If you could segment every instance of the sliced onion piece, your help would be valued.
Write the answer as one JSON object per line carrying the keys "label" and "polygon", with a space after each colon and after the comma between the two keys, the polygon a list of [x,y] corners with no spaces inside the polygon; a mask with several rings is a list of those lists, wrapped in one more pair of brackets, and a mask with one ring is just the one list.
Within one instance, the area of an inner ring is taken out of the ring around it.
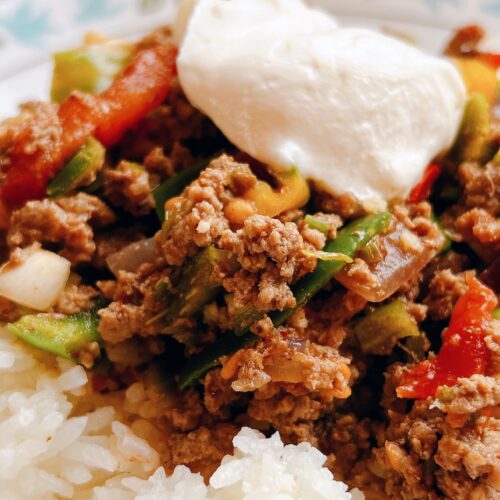
{"label": "sliced onion piece", "polygon": [[15,260],[10,260],[0,268],[0,295],[12,301],[29,308],[41,311],[49,309],[59,296],[65,287],[70,273],[70,261],[50,251],[30,248],[22,251],[21,255],[17,254]]}
{"label": "sliced onion piece", "polygon": [[119,271],[135,272],[143,263],[153,263],[157,260],[159,256],[154,238],[147,238],[131,243],[120,250],[108,256],[106,262],[109,268],[114,275],[117,276]]}
{"label": "sliced onion piece", "polygon": [[[384,258],[368,265],[371,275],[369,280],[364,281],[355,276],[349,276],[349,266],[334,276],[342,285],[371,302],[381,302],[391,295],[405,283],[412,279],[439,251],[440,245],[428,244],[411,232],[402,223],[397,223],[393,231],[381,237],[381,244],[384,250]],[[412,239],[417,244],[412,248]]]}

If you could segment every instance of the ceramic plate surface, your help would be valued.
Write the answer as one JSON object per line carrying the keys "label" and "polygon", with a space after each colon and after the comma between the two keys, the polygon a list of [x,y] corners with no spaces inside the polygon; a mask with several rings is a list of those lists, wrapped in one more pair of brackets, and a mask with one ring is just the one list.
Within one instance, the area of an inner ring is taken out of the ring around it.
{"label": "ceramic plate surface", "polygon": [[[177,0],[0,0],[0,118],[15,115],[18,103],[32,99],[47,99],[51,73],[50,53],[79,45],[85,32],[94,31],[110,37],[127,37],[144,33],[156,26],[170,22],[176,10]],[[493,33],[500,32],[500,0],[308,0],[308,3],[324,8],[340,18],[344,24],[375,27],[379,29],[396,31],[412,36],[422,48],[432,51],[439,51],[452,29],[473,22],[481,23]]]}

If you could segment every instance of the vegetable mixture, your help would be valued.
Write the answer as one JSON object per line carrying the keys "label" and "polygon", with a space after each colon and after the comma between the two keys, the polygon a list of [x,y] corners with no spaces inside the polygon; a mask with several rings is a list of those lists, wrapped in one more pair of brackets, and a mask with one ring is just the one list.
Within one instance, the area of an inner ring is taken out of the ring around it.
{"label": "vegetable mixture", "polygon": [[13,334],[36,347],[81,364],[89,370],[95,392],[121,392],[140,381],[157,404],[143,416],[158,430],[158,446],[167,471],[182,463],[208,477],[231,446],[231,438],[245,425],[269,434],[277,429],[286,443],[310,442],[327,454],[336,478],[362,489],[368,498],[436,499],[497,498],[500,492],[500,331],[498,299],[500,288],[500,123],[497,117],[500,56],[477,50],[483,31],[474,25],[458,31],[448,45],[447,55],[457,61],[470,95],[454,148],[433,161],[406,200],[396,200],[384,210],[368,210],[351,195],[333,196],[302,176],[299,168],[277,173],[231,145],[213,123],[189,104],[176,77],[176,50],[167,27],[134,44],[95,39],[78,49],[56,54],[50,103],[26,103],[17,117],[0,124],[0,216],[4,264],[0,271],[0,318]]}

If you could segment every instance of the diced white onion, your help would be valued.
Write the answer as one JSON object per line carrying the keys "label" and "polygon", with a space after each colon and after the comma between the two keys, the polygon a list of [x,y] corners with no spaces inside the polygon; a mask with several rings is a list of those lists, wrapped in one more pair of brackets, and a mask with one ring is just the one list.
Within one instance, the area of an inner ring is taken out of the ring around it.
{"label": "diced white onion", "polygon": [[19,264],[8,262],[0,268],[0,295],[21,305],[40,311],[47,310],[56,300],[65,287],[70,273],[70,262],[64,258],[52,252],[40,249],[26,249]]}

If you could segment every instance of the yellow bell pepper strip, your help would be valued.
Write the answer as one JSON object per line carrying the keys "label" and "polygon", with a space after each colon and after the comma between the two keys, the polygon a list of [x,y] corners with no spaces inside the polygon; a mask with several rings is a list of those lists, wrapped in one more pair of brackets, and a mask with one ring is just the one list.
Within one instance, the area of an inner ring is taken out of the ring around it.
{"label": "yellow bell pepper strip", "polygon": [[[219,364],[219,358],[224,355],[230,354],[256,340],[256,336],[249,332],[249,327],[263,316],[262,312],[254,310],[247,316],[244,324],[237,325],[234,332],[225,334],[216,342],[197,355],[191,358],[180,373],[179,386],[182,389],[190,385],[200,378],[206,372]],[[339,231],[336,239],[328,242],[324,248],[324,252],[337,252],[352,257],[376,235],[386,230],[390,223],[392,217],[388,211],[369,215],[355,221]],[[296,307],[273,312],[269,314],[274,326],[280,326],[299,308],[304,306],[312,297],[330,281],[335,274],[345,266],[345,261],[320,260],[313,272],[306,275],[294,285],[292,290],[296,300]]]}
{"label": "yellow bell pepper strip", "polygon": [[97,172],[104,166],[105,149],[100,142],[91,137],[87,141],[54,177],[49,183],[47,187],[47,195],[52,198],[62,196],[75,189],[81,186],[90,184],[95,180]]}
{"label": "yellow bell pepper strip", "polygon": [[225,208],[225,215],[232,224],[238,225],[242,225],[247,217],[253,214],[258,214],[270,217],[274,217],[286,211],[301,207],[305,205],[309,199],[310,194],[308,184],[306,180],[296,166],[286,171],[276,172],[273,171],[269,173],[277,180],[278,188],[273,188],[270,184],[262,180],[258,180],[255,185],[248,189],[241,196],[230,201]]}
{"label": "yellow bell pepper strip", "polygon": [[457,57],[453,59],[461,74],[467,89],[469,96],[478,93],[483,95],[488,103],[492,104],[495,100],[498,90],[498,82],[496,70],[492,65],[477,57]]}

